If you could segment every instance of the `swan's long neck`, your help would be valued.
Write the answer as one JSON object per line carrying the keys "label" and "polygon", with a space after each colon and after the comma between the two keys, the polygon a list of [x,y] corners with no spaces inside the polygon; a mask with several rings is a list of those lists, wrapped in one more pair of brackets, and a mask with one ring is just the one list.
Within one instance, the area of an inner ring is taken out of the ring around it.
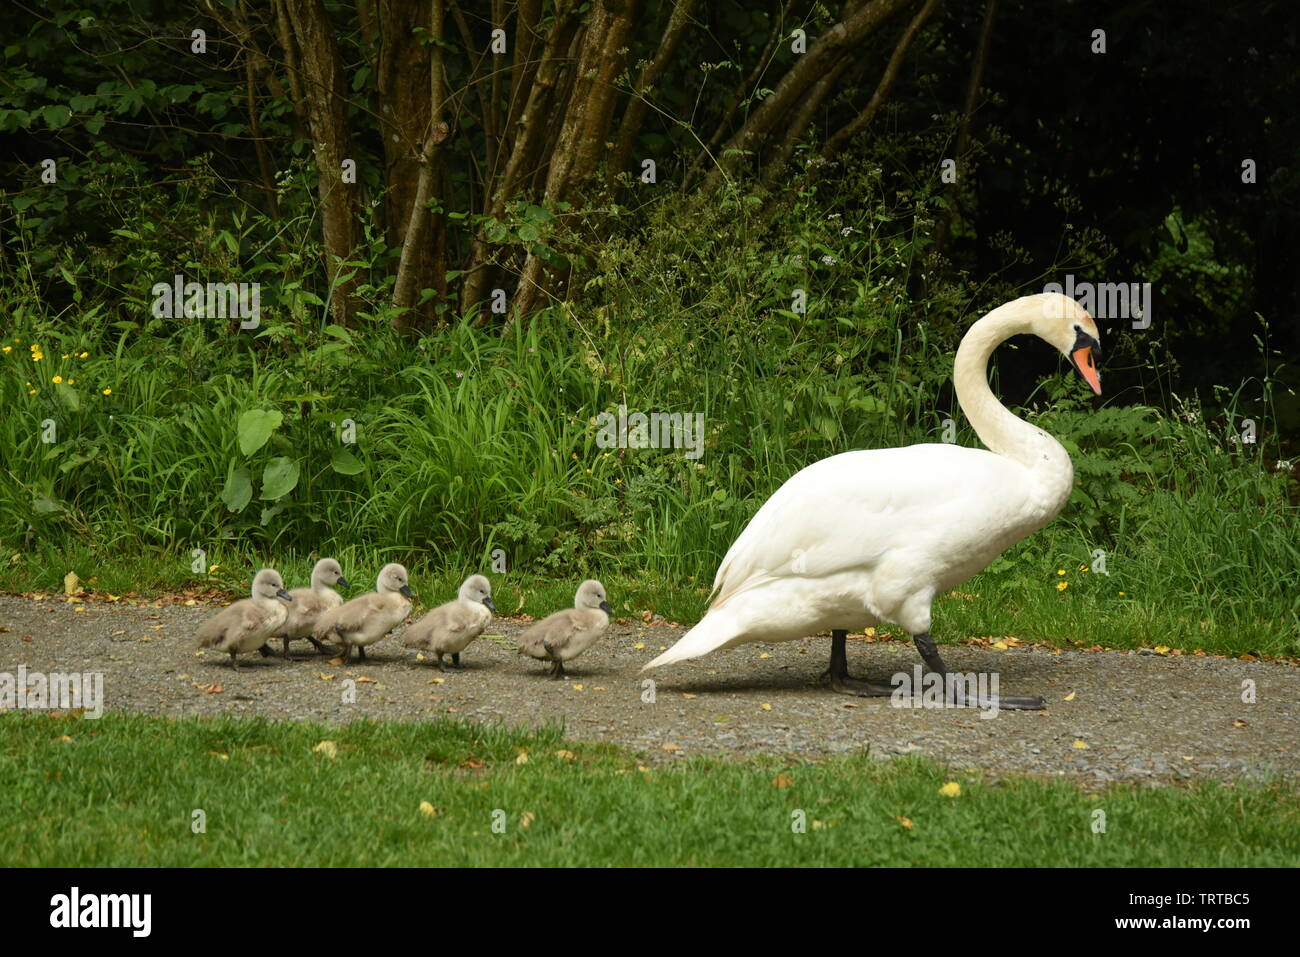
{"label": "swan's long neck", "polygon": [[995,396],[988,385],[988,361],[997,347],[1014,335],[1033,332],[1031,310],[1039,306],[1017,300],[991,311],[970,328],[959,346],[954,365],[954,385],[959,404],[980,439],[990,450],[1023,466],[1032,473],[1047,506],[1055,505],[1053,516],[1069,497],[1073,479],[1073,468],[1066,450],[1046,432],[1011,413]]}

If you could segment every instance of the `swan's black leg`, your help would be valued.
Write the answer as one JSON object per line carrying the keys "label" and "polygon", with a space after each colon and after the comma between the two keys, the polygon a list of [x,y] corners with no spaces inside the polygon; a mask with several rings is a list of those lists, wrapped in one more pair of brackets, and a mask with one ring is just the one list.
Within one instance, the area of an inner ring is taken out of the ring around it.
{"label": "swan's black leg", "polygon": [[267,644],[264,644],[257,649],[262,657],[270,657],[272,653]]}
{"label": "swan's black leg", "polygon": [[460,668],[460,657],[459,653],[453,653],[450,657],[453,666],[458,669]]}
{"label": "swan's black leg", "polygon": [[820,680],[829,682],[830,689],[838,693],[867,697],[891,697],[895,690],[892,686],[877,684],[869,681],[849,678],[847,666],[846,639],[847,632],[843,630],[833,630],[830,666],[823,674]]}
{"label": "swan's black leg", "polygon": [[[975,701],[968,701],[960,685],[953,685],[954,702],[960,705],[984,709],[991,708],[1010,710],[1043,710],[1045,706],[1043,698],[1036,696],[1001,696],[981,698]],[[946,676],[948,671],[935,642],[927,631],[914,636],[914,640],[919,653],[931,671]]]}
{"label": "swan's black leg", "polygon": [[286,636],[283,639],[283,658],[287,661],[292,660],[289,655],[290,647],[290,638]]}
{"label": "swan's black leg", "polygon": [[307,638],[320,653],[333,656],[333,653],[330,648],[315,638],[307,635]]}

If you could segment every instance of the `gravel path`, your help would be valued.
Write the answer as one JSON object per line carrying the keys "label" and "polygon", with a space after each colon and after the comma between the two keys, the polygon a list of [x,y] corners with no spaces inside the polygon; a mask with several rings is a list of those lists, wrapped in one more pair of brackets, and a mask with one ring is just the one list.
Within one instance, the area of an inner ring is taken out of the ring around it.
{"label": "gravel path", "polygon": [[[568,681],[548,681],[544,664],[517,655],[512,639],[528,622],[500,618],[462,655],[463,669],[440,672],[391,636],[370,648],[370,660],[343,668],[314,653],[306,642],[293,643],[298,662],[244,655],[237,673],[223,654],[193,648],[194,628],[218,606],[81,602],[0,595],[0,672],[103,672],[105,707],[171,716],[231,714],[342,722],[360,718],[423,719],[441,715],[528,725],[561,719],[573,738],[627,744],[647,760],[672,761],[691,756],[765,753],[802,758],[866,749],[878,757],[918,752],[957,767],[1075,777],[1087,783],[1300,774],[1300,669],[1293,663],[1117,652],[1064,651],[1028,644],[1000,650],[976,643],[944,646],[943,654],[954,671],[997,670],[1004,694],[1042,694],[1049,704],[1046,712],[1002,712],[987,721],[970,709],[894,709],[887,699],[851,699],[814,686],[830,654],[828,636],[774,645],[752,644],[643,675],[637,669],[683,633],[681,628],[659,622],[614,624],[604,638],[571,665]],[[919,659],[910,641],[867,639],[860,635],[849,638],[850,673],[882,680],[898,671],[910,672]],[[1242,703],[1243,681],[1254,682],[1256,703]],[[654,702],[644,702],[646,677],[655,679]]]}

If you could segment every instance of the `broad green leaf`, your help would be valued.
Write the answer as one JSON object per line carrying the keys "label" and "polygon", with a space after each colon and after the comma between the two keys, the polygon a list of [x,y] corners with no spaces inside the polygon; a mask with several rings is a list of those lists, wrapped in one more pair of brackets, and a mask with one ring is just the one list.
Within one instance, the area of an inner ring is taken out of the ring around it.
{"label": "broad green leaf", "polygon": [[249,410],[241,415],[237,428],[240,448],[244,455],[249,455],[261,448],[282,421],[282,414],[277,410]]}
{"label": "broad green leaf", "polygon": [[287,494],[295,488],[298,482],[300,469],[298,463],[286,457],[277,457],[268,464],[263,474],[261,500],[272,500],[280,498]]}
{"label": "broad green leaf", "polygon": [[55,104],[44,107],[43,114],[46,124],[52,129],[58,129],[66,126],[71,117],[71,111],[66,105],[60,104]]}
{"label": "broad green leaf", "polygon": [[343,446],[338,446],[331,456],[331,466],[337,473],[345,475],[354,475],[363,471],[365,467],[350,450]]}
{"label": "broad green leaf", "polygon": [[221,494],[222,500],[231,512],[241,512],[251,501],[253,491],[250,472],[245,468],[231,468]]}

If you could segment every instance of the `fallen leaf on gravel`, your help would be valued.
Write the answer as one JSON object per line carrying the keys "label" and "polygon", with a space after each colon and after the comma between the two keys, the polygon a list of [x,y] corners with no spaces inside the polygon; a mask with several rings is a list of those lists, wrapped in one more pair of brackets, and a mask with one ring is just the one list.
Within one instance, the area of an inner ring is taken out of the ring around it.
{"label": "fallen leaf on gravel", "polygon": [[335,742],[331,740],[323,740],[312,748],[313,753],[321,754],[328,758],[333,759],[337,757],[338,750]]}
{"label": "fallen leaf on gravel", "polygon": [[1159,655],[1166,655],[1171,649],[1167,646],[1162,645],[1158,645],[1154,647],[1155,653]]}
{"label": "fallen leaf on gravel", "polygon": [[335,676],[334,674],[322,673],[318,673],[319,679],[325,681],[334,680]]}
{"label": "fallen leaf on gravel", "polygon": [[440,677],[438,677],[430,680],[428,683],[433,684],[439,684],[444,683],[445,679]]}
{"label": "fallen leaf on gravel", "polygon": [[357,683],[375,683],[375,679],[369,677],[363,676],[356,679]]}
{"label": "fallen leaf on gravel", "polygon": [[526,811],[521,813],[520,820],[520,826],[524,829],[528,829],[535,818],[533,812]]}
{"label": "fallen leaf on gravel", "polygon": [[939,794],[946,797],[955,797],[960,796],[961,792],[960,783],[955,782],[948,782],[939,789]]}
{"label": "fallen leaf on gravel", "polygon": [[24,635],[21,640],[24,642],[30,643],[35,642],[31,635]]}
{"label": "fallen leaf on gravel", "polygon": [[205,694],[215,694],[222,693],[224,689],[221,684],[215,683],[209,686],[208,686],[203,689]]}
{"label": "fallen leaf on gravel", "polygon": [[759,656],[760,659],[766,659],[772,657],[770,653],[763,652]]}
{"label": "fallen leaf on gravel", "polygon": [[581,691],[584,687],[584,685],[580,683],[576,683],[571,686],[573,690]]}
{"label": "fallen leaf on gravel", "polygon": [[426,659],[422,652],[417,652],[416,660],[422,661]]}
{"label": "fallen leaf on gravel", "polygon": [[772,705],[767,703],[760,704],[760,708],[765,711],[772,711]]}
{"label": "fallen leaf on gravel", "polygon": [[341,656],[338,656],[329,660],[329,663],[335,665],[341,666],[344,662]]}
{"label": "fallen leaf on gravel", "polygon": [[561,749],[554,752],[555,756],[563,761],[570,762],[575,759],[574,753],[568,750]]}
{"label": "fallen leaf on gravel", "polygon": [[427,817],[432,817],[437,815],[437,810],[429,801],[421,801],[418,807],[421,814]]}
{"label": "fallen leaf on gravel", "polygon": [[694,699],[698,697],[696,694],[688,693],[682,693],[682,697],[685,699]]}
{"label": "fallen leaf on gravel", "polygon": [[1235,727],[1246,727],[1248,723],[1244,720],[1240,719],[1233,719],[1232,724]]}
{"label": "fallen leaf on gravel", "polygon": [[666,743],[661,746],[662,750],[671,752],[680,751],[681,749],[679,745],[671,743]]}
{"label": "fallen leaf on gravel", "polygon": [[63,583],[65,596],[72,596],[76,594],[80,591],[80,580],[78,575],[73,571],[69,571],[64,577]]}
{"label": "fallen leaf on gravel", "polygon": [[125,630],[119,630],[111,633],[111,636],[114,637],[119,636],[125,634]]}
{"label": "fallen leaf on gravel", "polygon": [[779,789],[787,788],[793,786],[794,781],[791,776],[781,773],[776,776],[771,782],[772,786]]}
{"label": "fallen leaf on gravel", "polygon": [[1010,647],[1003,641],[999,640],[991,645],[990,647],[997,650],[1006,650]]}
{"label": "fallen leaf on gravel", "polygon": [[908,818],[900,816],[896,816],[896,820],[900,823],[900,825],[906,829],[911,830],[913,829],[913,822]]}
{"label": "fallen leaf on gravel", "polygon": [[1073,747],[1080,750],[1089,749],[1088,743],[1080,739],[1076,739],[1073,744]]}
{"label": "fallen leaf on gravel", "polygon": [[971,728],[976,727],[976,725],[967,722],[959,721],[955,721],[954,725],[958,727]]}
{"label": "fallen leaf on gravel", "polygon": [[637,642],[634,646],[635,649],[644,649],[645,645],[644,642]]}
{"label": "fallen leaf on gravel", "polygon": [[1071,693],[1064,697],[1063,701],[1070,701],[1075,700],[1076,696],[1076,692],[1072,691]]}
{"label": "fallen leaf on gravel", "polygon": [[1253,661],[1257,660],[1256,656],[1248,653],[1244,653],[1239,656],[1239,660],[1249,661]]}

